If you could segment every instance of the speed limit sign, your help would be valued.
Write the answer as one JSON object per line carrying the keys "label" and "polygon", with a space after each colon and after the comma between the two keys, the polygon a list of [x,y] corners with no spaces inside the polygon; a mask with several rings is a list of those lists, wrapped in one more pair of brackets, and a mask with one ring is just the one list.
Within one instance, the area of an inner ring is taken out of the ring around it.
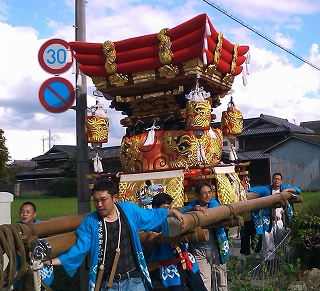
{"label": "speed limit sign", "polygon": [[69,43],[61,39],[50,39],[43,44],[39,50],[38,55],[38,60],[40,65],[46,72],[57,75],[66,72],[72,65],[72,52],[69,48]]}

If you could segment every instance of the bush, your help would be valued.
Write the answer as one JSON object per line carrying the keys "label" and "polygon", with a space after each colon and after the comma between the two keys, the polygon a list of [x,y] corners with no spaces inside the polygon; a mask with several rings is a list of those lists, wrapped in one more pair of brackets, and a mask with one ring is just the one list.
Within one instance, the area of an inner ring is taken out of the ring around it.
{"label": "bush", "polygon": [[77,197],[77,179],[75,178],[56,178],[58,179],[54,179],[49,183],[51,184],[52,194],[61,197]]}
{"label": "bush", "polygon": [[303,269],[320,268],[320,213],[316,214],[311,212],[303,212],[296,215],[291,225],[292,230],[291,235],[291,244],[295,247],[297,252],[297,256],[301,259]]}

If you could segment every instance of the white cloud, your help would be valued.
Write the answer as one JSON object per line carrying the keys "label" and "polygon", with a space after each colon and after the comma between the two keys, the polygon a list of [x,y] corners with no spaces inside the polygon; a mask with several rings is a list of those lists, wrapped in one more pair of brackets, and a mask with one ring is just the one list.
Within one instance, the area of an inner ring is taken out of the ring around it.
{"label": "white cloud", "polygon": [[281,45],[287,49],[291,49],[293,46],[294,40],[291,38],[287,36],[285,36],[281,33],[280,32],[276,32],[275,37],[276,38],[274,38],[277,43]]}

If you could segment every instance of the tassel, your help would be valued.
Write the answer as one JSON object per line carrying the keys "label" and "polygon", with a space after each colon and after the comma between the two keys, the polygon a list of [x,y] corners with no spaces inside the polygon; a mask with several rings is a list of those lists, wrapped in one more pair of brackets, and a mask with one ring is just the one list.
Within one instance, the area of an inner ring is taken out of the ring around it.
{"label": "tassel", "polygon": [[207,18],[206,20],[206,33],[205,31],[206,35],[207,36],[211,36],[211,33],[210,26]]}
{"label": "tassel", "polygon": [[200,149],[200,151],[203,163],[204,162],[205,163],[206,162],[206,158],[204,150],[201,144]]}
{"label": "tassel", "polygon": [[238,159],[236,152],[236,150],[234,146],[231,146],[229,150],[229,160],[232,161],[237,161]]}
{"label": "tassel", "polygon": [[198,142],[197,147],[196,154],[197,156],[197,160],[200,162],[205,163],[206,160],[204,151],[202,146],[200,142]]}
{"label": "tassel", "polygon": [[82,84],[82,77],[80,71],[77,77],[77,83],[76,81],[77,86],[81,86]]}
{"label": "tassel", "polygon": [[250,64],[251,58],[250,51],[248,51],[246,58],[246,64]]}
{"label": "tassel", "polygon": [[243,84],[245,87],[247,84],[247,79],[245,74],[243,72],[242,76]]}
{"label": "tassel", "polygon": [[147,128],[148,132],[146,140],[143,145],[144,146],[146,146],[153,145],[154,141],[155,133],[155,129],[160,129],[160,127],[159,126],[155,126],[156,122],[156,119],[155,121],[154,119],[153,124],[150,128]]}
{"label": "tassel", "polygon": [[200,163],[202,160],[201,159],[200,146],[201,145],[197,144],[196,153],[197,159]]}
{"label": "tassel", "polygon": [[235,157],[232,150],[231,149],[230,147],[229,152],[229,160],[231,161],[235,161]]}
{"label": "tassel", "polygon": [[204,49],[204,50],[208,50],[208,42],[207,37],[204,37],[204,47],[203,45]]}
{"label": "tassel", "polygon": [[250,75],[249,74],[248,64],[247,63],[245,69],[246,67],[246,75]]}
{"label": "tassel", "polygon": [[207,62],[207,56],[205,50],[203,53],[203,63],[206,67],[208,63]]}
{"label": "tassel", "polygon": [[210,126],[209,132],[208,133],[210,138],[212,139],[216,139],[217,137],[212,128]]}
{"label": "tassel", "polygon": [[94,159],[93,157],[93,161],[94,171],[97,173],[102,173],[103,171],[102,162],[101,164],[101,159],[98,155],[98,152],[95,157]]}
{"label": "tassel", "polygon": [[66,58],[67,56],[66,60],[68,64],[69,63],[73,62],[73,55],[71,50],[69,49],[71,48],[67,49],[67,50]]}
{"label": "tassel", "polygon": [[71,73],[74,74],[76,73],[76,62],[73,62],[71,68]]}

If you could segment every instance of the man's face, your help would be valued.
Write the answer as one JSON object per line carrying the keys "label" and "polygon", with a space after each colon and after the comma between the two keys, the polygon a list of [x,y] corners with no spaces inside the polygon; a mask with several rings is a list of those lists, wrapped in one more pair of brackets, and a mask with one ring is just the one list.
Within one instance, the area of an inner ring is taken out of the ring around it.
{"label": "man's face", "polygon": [[102,217],[105,217],[109,215],[113,209],[114,208],[114,204],[117,200],[117,195],[116,193],[113,197],[107,192],[109,191],[95,191],[92,196],[92,198],[94,205],[95,208]]}
{"label": "man's face", "polygon": [[273,189],[277,189],[280,188],[280,187],[282,183],[282,179],[281,175],[275,174],[272,179],[272,185]]}
{"label": "man's face", "polygon": [[200,205],[203,206],[209,203],[212,196],[212,191],[210,187],[205,185],[201,188],[199,195],[198,193],[197,196]]}
{"label": "man's face", "polygon": [[170,209],[171,207],[171,203],[166,203],[168,202],[165,203],[160,205],[159,208],[165,208]]}
{"label": "man's face", "polygon": [[23,205],[20,210],[19,214],[21,222],[24,223],[33,223],[33,221],[36,215],[36,213],[33,208],[32,205]]}

